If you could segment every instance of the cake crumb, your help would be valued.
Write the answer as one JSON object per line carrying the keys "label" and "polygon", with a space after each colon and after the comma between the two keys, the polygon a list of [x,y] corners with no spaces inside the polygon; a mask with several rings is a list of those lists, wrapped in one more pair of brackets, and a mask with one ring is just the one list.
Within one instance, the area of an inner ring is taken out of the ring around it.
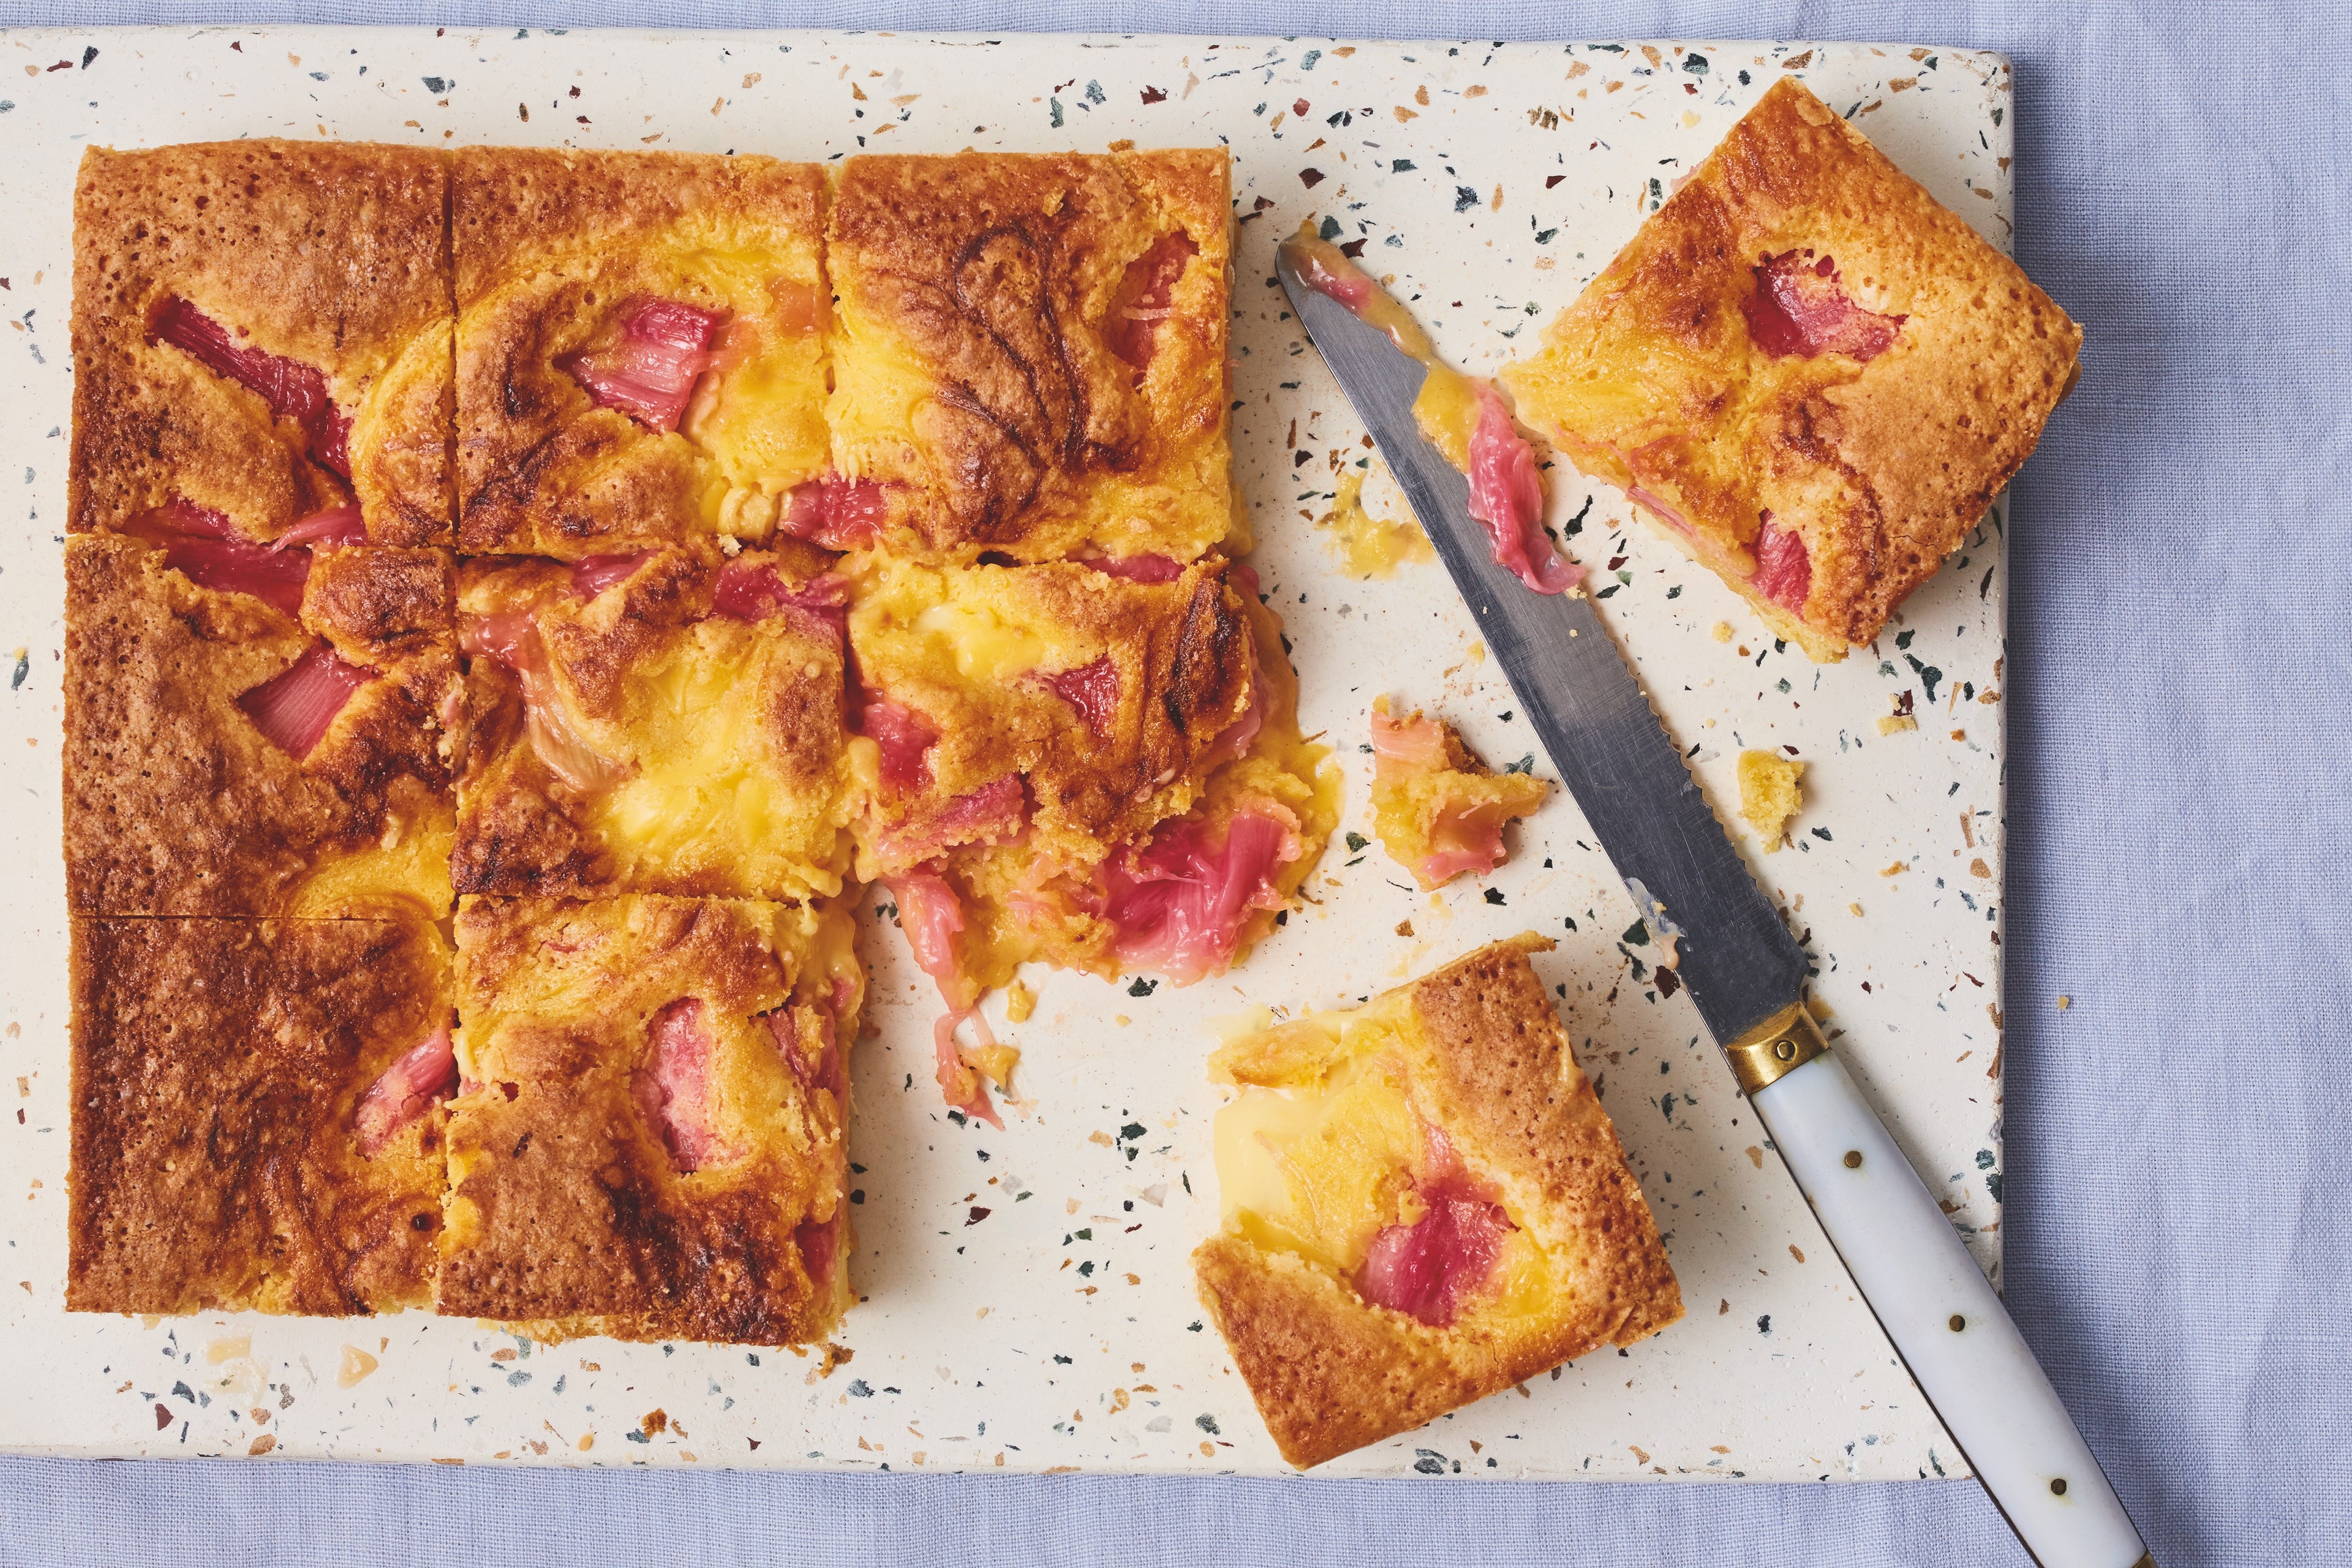
{"label": "cake crumb", "polygon": [[1882,877],[1890,878],[1896,876],[1907,868],[1904,862],[1897,861],[1883,868],[1879,873]]}
{"label": "cake crumb", "polygon": [[1864,913],[1863,906],[1857,901],[1849,902],[1849,913],[1860,918]]}
{"label": "cake crumb", "polygon": [[1728,622],[1718,620],[1710,630],[1713,640],[1720,644],[1729,643],[1734,635],[1734,629]]}
{"label": "cake crumb", "polygon": [[1876,721],[1879,733],[1885,736],[1906,731],[1916,731],[1918,728],[1916,717],[1901,714],[1882,716]]}
{"label": "cake crumb", "polygon": [[1767,853],[1777,852],[1787,842],[1787,821],[1801,808],[1803,800],[1800,784],[1806,763],[1765,751],[1750,750],[1742,752],[1738,766],[1742,816],[1766,839]]}
{"label": "cake crumb", "polygon": [[2055,1001],[2058,1011],[2065,1011],[2071,1008],[2071,996],[2064,994],[2060,994]]}
{"label": "cake crumb", "polygon": [[957,1055],[965,1066],[987,1079],[993,1086],[1009,1096],[1013,1093],[1011,1077],[1020,1059],[1020,1048],[1008,1044],[994,1043],[985,1046],[957,1046]]}
{"label": "cake crumb", "polygon": [[1505,826],[1533,814],[1546,799],[1549,784],[1532,775],[1533,753],[1498,774],[1466,748],[1452,723],[1414,711],[1408,718],[1396,718],[1385,693],[1374,700],[1370,718],[1371,748],[1375,753],[1375,777],[1370,795],[1374,835],[1390,858],[1406,868],[1424,890],[1433,890],[1465,872],[1486,873],[1502,865],[1507,854],[1502,837]]}
{"label": "cake crumb", "polygon": [[378,1358],[353,1345],[346,1344],[341,1347],[336,1382],[339,1387],[349,1389],[371,1374],[380,1364]]}
{"label": "cake crumb", "polygon": [[1426,535],[1412,521],[1391,521],[1370,515],[1361,501],[1366,472],[1351,468],[1342,471],[1339,479],[1332,509],[1316,520],[1318,527],[1330,531],[1349,575],[1363,580],[1392,576],[1398,565],[1434,559],[1434,551]]}
{"label": "cake crumb", "polygon": [[1017,1024],[1025,1022],[1033,1016],[1036,1000],[1035,993],[1023,982],[1016,979],[1005,989],[1007,1022]]}

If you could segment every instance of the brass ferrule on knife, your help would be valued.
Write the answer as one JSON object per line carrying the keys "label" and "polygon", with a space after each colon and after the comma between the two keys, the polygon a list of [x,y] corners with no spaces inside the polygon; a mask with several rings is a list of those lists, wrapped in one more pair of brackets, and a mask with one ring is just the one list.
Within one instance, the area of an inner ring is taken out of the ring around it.
{"label": "brass ferrule on knife", "polygon": [[1805,1002],[1801,999],[1721,1047],[1744,1095],[1752,1095],[1807,1062],[1828,1052],[1829,1047]]}

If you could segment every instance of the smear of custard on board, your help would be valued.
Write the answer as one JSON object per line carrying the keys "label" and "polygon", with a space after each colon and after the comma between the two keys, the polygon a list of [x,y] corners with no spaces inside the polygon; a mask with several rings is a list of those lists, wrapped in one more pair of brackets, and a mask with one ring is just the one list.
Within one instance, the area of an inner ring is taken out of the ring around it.
{"label": "smear of custard on board", "polygon": [[1349,574],[1360,578],[1384,578],[1392,574],[1400,564],[1433,559],[1434,551],[1426,535],[1411,521],[1392,521],[1374,516],[1363,506],[1362,494],[1367,476],[1363,471],[1350,468],[1340,471],[1333,508],[1318,520],[1318,525],[1330,531]]}

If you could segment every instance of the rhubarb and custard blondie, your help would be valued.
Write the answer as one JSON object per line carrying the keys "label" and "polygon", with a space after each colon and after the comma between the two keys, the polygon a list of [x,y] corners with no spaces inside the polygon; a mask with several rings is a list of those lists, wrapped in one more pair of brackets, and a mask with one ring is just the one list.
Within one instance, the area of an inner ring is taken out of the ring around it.
{"label": "rhubarb and custard blondie", "polygon": [[1162,555],[1186,561],[1224,540],[1235,522],[1230,475],[1227,350],[1231,222],[1229,153],[1222,149],[1073,155],[861,156],[841,166],[825,256],[839,301],[829,416],[835,467],[847,479],[878,488],[880,537],[895,552],[929,560],[969,562],[985,553],[1026,563],[1086,555]]}
{"label": "rhubarb and custard blondie", "polygon": [[215,1309],[346,1315],[425,1304],[430,1298],[443,1209],[445,1118],[436,1098],[452,1078],[450,953],[429,921],[75,919],[72,930],[72,1152],[67,1306],[75,1310],[168,1314]]}
{"label": "rhubarb and custard blondie", "polygon": [[823,168],[756,156],[473,147],[454,154],[450,222],[457,305],[455,408],[459,547],[467,552],[542,554],[571,560],[693,540],[768,541],[782,524],[814,537],[842,512],[845,498],[831,486],[824,411],[831,299],[822,253],[827,182]]}
{"label": "rhubarb and custard blondie", "polygon": [[664,545],[634,555],[589,557],[571,565],[538,558],[472,558],[460,570],[458,635],[466,656],[470,737],[457,792],[455,881],[459,893],[594,897],[624,892],[785,899],[839,893],[848,864],[850,798],[844,731],[845,584],[823,552],[787,538],[781,552],[746,551],[729,560],[705,546]]}
{"label": "rhubarb and custard blondie", "polygon": [[519,1322],[541,1339],[594,1334],[784,1345],[823,1338],[848,1303],[845,1052],[858,1031],[865,985],[850,914],[842,907],[635,896],[593,903],[466,899],[457,915],[459,1092],[448,1113],[450,1189],[437,1300],[440,1311]]}
{"label": "rhubarb and custard blondie", "polygon": [[453,809],[448,784],[459,694],[451,620],[451,566],[446,552],[320,542],[276,551],[218,537],[219,517],[180,505],[130,523],[134,531],[72,535],[66,543],[64,839],[69,907],[79,915],[322,916],[399,911],[435,920],[448,909]]}
{"label": "rhubarb and custard blondie", "polygon": [[75,204],[74,427],[68,518],[73,532],[121,528],[138,516],[182,502],[224,519],[226,538],[267,542],[302,521],[356,503],[366,538],[391,546],[447,543],[452,512],[447,458],[451,289],[445,241],[446,163],[426,149],[258,140],[124,152],[93,147],[83,156]]}
{"label": "rhubarb and custard blondie", "polygon": [[2074,384],[2082,331],[2039,287],[1792,78],[1781,78],[1546,332],[1544,351],[1502,373],[1523,414],[1581,469],[1622,489],[1672,541],[1748,599],[1774,631],[1825,662],[1871,640],[1906,597],[1936,572],[2031,454],[2052,411]]}
{"label": "rhubarb and custard blondie", "polygon": [[1303,1469],[1397,1434],[1604,1345],[1630,1346],[1680,1318],[1682,1300],[1654,1219],[1528,955],[1554,944],[1531,934],[1492,944],[1350,1012],[1312,1015],[1229,1043],[1211,1059],[1212,1075],[1236,1091],[1216,1120],[1215,1150],[1223,1226],[1193,1254],[1198,1288],[1284,1458]]}
{"label": "rhubarb and custard blondie", "polygon": [[[950,1105],[994,1120],[974,1069],[1003,1085],[1002,1056],[975,1007],[1031,960],[1111,977],[1141,970],[1186,984],[1226,970],[1286,910],[1337,822],[1337,772],[1297,727],[1297,682],[1250,569],[1213,554],[1183,566],[1160,556],[1147,573],[1095,563],[945,569],[882,564],[858,588],[850,630],[862,687],[856,756],[868,807],[859,825],[861,872],[886,883],[919,966],[936,980],[949,1008],[937,1027],[938,1076]],[[960,1049],[953,1032],[970,1017],[977,1045]]]}

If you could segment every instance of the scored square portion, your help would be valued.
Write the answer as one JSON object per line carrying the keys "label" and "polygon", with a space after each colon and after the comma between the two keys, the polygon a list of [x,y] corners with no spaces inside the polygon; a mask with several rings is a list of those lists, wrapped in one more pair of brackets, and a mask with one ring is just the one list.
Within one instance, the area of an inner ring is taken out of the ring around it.
{"label": "scored square portion", "polygon": [[236,562],[226,569],[211,538],[162,532],[83,534],[68,539],[64,741],[64,841],[69,907],[78,914],[266,916],[404,913],[436,920],[449,908],[448,854],[454,832],[447,766],[457,689],[448,556],[441,551],[319,543],[270,555],[258,580]]}
{"label": "scored square portion", "polygon": [[345,1316],[424,1304],[429,1300],[442,1217],[444,1115],[436,1097],[450,1079],[450,954],[429,921],[77,919],[73,923],[73,1123],[67,1306],[72,1310],[168,1314],[226,1309]]}
{"label": "scored square portion", "polygon": [[885,560],[864,563],[856,574],[851,633],[860,683],[860,728],[872,745],[866,816],[859,826],[867,876],[894,874],[953,849],[1001,846],[1020,838],[1023,857],[1087,867],[1114,845],[1192,807],[1213,767],[1240,755],[1255,737],[1265,700],[1241,580],[1247,574],[1215,555],[1181,567],[1166,561],[1151,581],[1123,578],[1079,563],[939,570]]}
{"label": "scored square portion", "polygon": [[507,1321],[544,1340],[597,1332],[631,1340],[686,1339],[762,1344],[805,1343],[828,1332],[849,1300],[845,1193],[846,1050],[858,1031],[864,984],[847,908],[644,897],[593,903],[466,899],[457,916],[462,1084],[449,1130],[451,1187],[439,1292],[440,1311]]}
{"label": "scored square portion", "polygon": [[1025,562],[1087,554],[1198,556],[1233,529],[1226,367],[1231,226],[1229,155],[1222,149],[1039,156],[853,157],[841,167],[829,230],[828,263],[839,300],[830,416],[835,466],[850,479],[879,486],[885,545],[908,556],[965,563],[987,552]]}
{"label": "scored square portion", "polygon": [[844,732],[845,582],[828,572],[826,552],[787,538],[782,552],[748,551],[723,562],[714,550],[667,545],[635,556],[593,557],[572,566],[540,559],[470,559],[460,570],[460,634],[467,658],[471,743],[459,784],[455,884],[460,893],[590,897],[626,891],[770,898],[837,895],[850,859],[850,793]]}
{"label": "scored square portion", "polygon": [[[1041,564],[938,569],[875,559],[856,565],[851,625],[861,737],[851,744],[866,808],[857,824],[859,875],[886,882],[919,966],[938,983],[948,1010],[936,1033],[937,1076],[950,1105],[994,1120],[975,1071],[1004,1085],[1012,1054],[994,1042],[975,1004],[1032,960],[1112,977],[1141,969],[1185,984],[1224,971],[1286,910],[1337,823],[1339,780],[1327,751],[1298,733],[1296,679],[1251,569],[1213,554],[1182,567],[1162,556]],[[969,1017],[979,1043],[960,1050],[953,1030]]]}
{"label": "scored square portion", "polygon": [[457,304],[456,427],[460,550],[576,558],[724,535],[760,543],[787,517],[806,531],[842,503],[831,491],[824,410],[829,293],[821,254],[826,183],[821,167],[753,156],[473,148],[455,153],[450,225]]}
{"label": "scored square portion", "polygon": [[1546,332],[1543,352],[1502,372],[1522,414],[1580,468],[1622,489],[1675,543],[1749,600],[1772,629],[1825,662],[1871,640],[1906,596],[1937,571],[2034,448],[2047,417],[2074,383],[2082,331],[2041,289],[1792,78],[1782,78]]}
{"label": "scored square portion", "polygon": [[228,539],[276,540],[299,522],[358,503],[367,539],[393,546],[447,543],[452,514],[447,459],[451,298],[444,234],[446,163],[439,153],[391,146],[311,144],[266,139],[126,152],[93,147],[82,158],[75,209],[74,433],[68,519],[72,532],[125,527],[136,516],[183,502],[224,519]]}
{"label": "scored square portion", "polygon": [[1349,1013],[1313,1015],[1226,1045],[1212,1058],[1211,1075],[1238,1090],[1215,1121],[1215,1155],[1224,1226],[1193,1254],[1199,1289],[1285,1458],[1302,1469],[1394,1435],[1604,1345],[1630,1346],[1682,1317],[1682,1300],[1654,1219],[1528,956],[1554,945],[1532,933],[1490,945]]}

